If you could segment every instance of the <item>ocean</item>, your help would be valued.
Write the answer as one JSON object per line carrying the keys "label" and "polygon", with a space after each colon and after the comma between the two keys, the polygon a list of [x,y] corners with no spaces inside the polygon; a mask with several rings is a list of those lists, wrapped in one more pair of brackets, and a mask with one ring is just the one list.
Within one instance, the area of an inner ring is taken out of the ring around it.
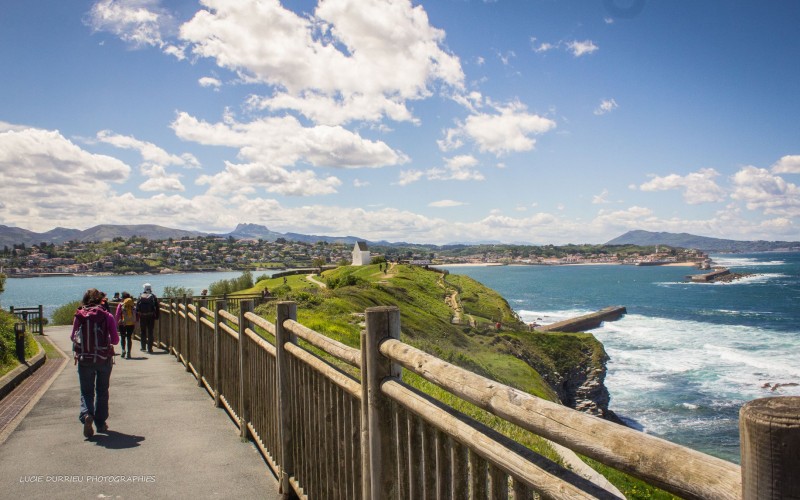
{"label": "ocean", "polygon": [[[237,278],[242,275],[241,271],[228,272],[182,273],[146,275],[86,275],[7,279],[4,293],[0,295],[0,306],[7,310],[10,306],[19,307],[34,307],[42,304],[45,317],[50,317],[55,309],[64,304],[81,299],[88,288],[96,288],[107,293],[110,298],[117,292],[127,291],[135,297],[142,292],[144,283],[150,283],[156,296],[162,296],[165,286],[192,288],[194,294],[200,294],[202,289],[207,289],[212,282],[226,279]],[[272,271],[258,271],[253,273],[254,278],[262,274],[273,275]]]}
{"label": "ocean", "polygon": [[607,322],[592,332],[603,344],[610,357],[606,381],[611,396],[610,409],[634,428],[730,461],[739,463],[738,411],[743,404],[754,399],[773,396],[800,395],[800,375],[800,253],[765,253],[761,254],[712,255],[714,263],[751,276],[731,283],[688,283],[684,277],[701,272],[691,267],[645,267],[610,265],[552,266],[446,267],[450,272],[468,275],[502,294],[524,321],[546,324],[616,305],[626,306],[628,314],[618,321]]}

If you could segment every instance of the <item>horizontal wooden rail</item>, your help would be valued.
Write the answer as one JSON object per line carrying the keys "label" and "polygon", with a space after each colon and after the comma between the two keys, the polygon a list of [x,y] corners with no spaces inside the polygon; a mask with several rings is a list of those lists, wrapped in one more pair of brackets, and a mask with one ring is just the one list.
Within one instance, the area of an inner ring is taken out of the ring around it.
{"label": "horizontal wooden rail", "polygon": [[334,383],[357,399],[361,399],[361,384],[317,357],[305,350],[293,344],[287,343],[285,346],[286,351],[294,356],[328,378]]}
{"label": "horizontal wooden rail", "polygon": [[262,328],[269,333],[274,337],[276,332],[275,325],[263,318],[251,312],[245,312],[245,318],[252,322],[257,326]]}
{"label": "horizontal wooden rail", "polygon": [[[533,488],[545,498],[563,499],[584,498],[594,498],[611,499],[616,497],[570,471],[536,455],[529,450],[483,425],[400,382],[392,380],[382,382],[381,389],[384,393],[416,415],[461,442],[468,445],[474,452],[498,466],[507,474]],[[536,461],[549,463],[538,465]]]}
{"label": "horizontal wooden rail", "polygon": [[361,367],[361,351],[329,338],[293,320],[286,320],[283,325],[287,330],[327,353],[355,367]]}
{"label": "horizontal wooden rail", "polygon": [[233,324],[237,326],[239,325],[239,318],[225,310],[220,310],[219,313],[221,317],[222,317]]}
{"label": "horizontal wooden rail", "polygon": [[388,339],[380,344],[380,352],[388,358],[459,397],[512,423],[601,462],[631,474],[684,498],[738,499],[741,493],[741,471],[739,466],[644,433],[582,413],[552,402],[541,399],[456,366],[394,339]]}

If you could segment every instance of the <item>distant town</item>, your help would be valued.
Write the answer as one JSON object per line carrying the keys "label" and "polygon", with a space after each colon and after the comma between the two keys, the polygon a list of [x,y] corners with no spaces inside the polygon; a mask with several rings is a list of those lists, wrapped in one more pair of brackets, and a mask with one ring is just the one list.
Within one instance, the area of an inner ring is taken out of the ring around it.
{"label": "distant town", "polygon": [[[324,266],[351,264],[352,244],[320,241],[315,243],[300,242],[279,238],[275,241],[243,238],[208,236],[177,239],[153,240],[135,236],[128,238],[119,237],[103,242],[69,242],[57,244],[43,242],[35,245],[16,244],[3,247],[0,253],[0,271],[10,278],[49,275],[90,274],[127,274],[316,268]],[[703,251],[660,246],[646,247],[631,245],[571,245],[561,246],[501,245],[458,245],[436,246],[395,244],[371,246],[371,254],[392,261],[423,265],[447,265],[460,264],[483,265],[567,265],[590,264],[665,265],[694,265],[701,267],[710,261]]]}

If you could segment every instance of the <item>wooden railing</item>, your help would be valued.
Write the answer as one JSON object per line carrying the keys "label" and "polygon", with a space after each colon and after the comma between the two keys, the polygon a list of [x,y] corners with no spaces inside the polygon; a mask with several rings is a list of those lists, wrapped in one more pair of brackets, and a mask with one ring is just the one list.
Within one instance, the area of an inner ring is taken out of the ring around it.
{"label": "wooden railing", "polygon": [[[744,498],[778,498],[797,491],[800,471],[792,446],[779,457],[780,447],[800,441],[800,398],[770,398],[788,400],[791,408],[782,443],[764,456],[765,445],[774,438],[758,430],[758,421],[751,419],[750,433],[758,437],[742,445],[758,449],[739,466],[530,395],[455,366],[400,341],[400,313],[396,307],[374,307],[366,310],[366,329],[361,336],[361,349],[354,349],[298,324],[296,303],[279,301],[274,324],[253,313],[253,300],[240,301],[238,315],[227,312],[225,301],[217,300],[212,311],[203,300],[162,301],[162,315],[156,330],[156,340],[171,352],[238,424],[242,439],[253,439],[279,480],[283,494],[308,498],[516,498],[613,498],[611,493],[401,381],[401,371],[406,368],[454,395],[509,422],[685,498]],[[774,433],[775,421],[768,419],[769,432]],[[346,371],[325,359],[337,360]]]}
{"label": "wooden railing", "polygon": [[33,334],[39,335],[43,334],[44,318],[42,304],[34,307],[10,307],[10,313],[15,315],[20,320],[26,323],[28,331]]}

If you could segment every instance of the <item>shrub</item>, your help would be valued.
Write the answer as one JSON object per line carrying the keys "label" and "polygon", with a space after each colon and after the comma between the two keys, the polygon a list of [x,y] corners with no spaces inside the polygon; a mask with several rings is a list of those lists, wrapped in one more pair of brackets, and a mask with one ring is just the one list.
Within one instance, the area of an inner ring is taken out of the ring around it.
{"label": "shrub", "polygon": [[[9,370],[18,363],[16,356],[16,345],[14,327],[15,323],[18,321],[15,315],[2,310],[0,310],[0,375]],[[27,360],[37,353],[35,341],[30,333],[26,333],[25,346],[25,356]]]}
{"label": "shrub", "polygon": [[72,325],[75,312],[81,305],[80,299],[61,306],[54,311],[52,315],[52,325]]}
{"label": "shrub", "polygon": [[163,292],[163,298],[180,298],[185,295],[190,297],[194,295],[193,289],[180,286],[165,286]]}

